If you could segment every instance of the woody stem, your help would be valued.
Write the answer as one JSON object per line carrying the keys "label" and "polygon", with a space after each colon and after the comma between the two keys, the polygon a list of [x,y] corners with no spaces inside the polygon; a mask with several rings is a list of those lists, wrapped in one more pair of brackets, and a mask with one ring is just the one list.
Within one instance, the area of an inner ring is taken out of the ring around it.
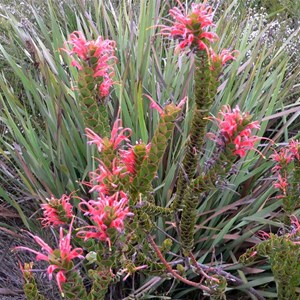
{"label": "woody stem", "polygon": [[166,260],[162,254],[159,248],[156,244],[152,237],[149,234],[148,236],[148,240],[154,250],[159,258],[166,268],[169,273],[174,277],[182,282],[186,284],[203,290],[209,293],[211,292],[209,288],[199,283],[194,282],[186,279],[181,276],[174,270],[172,268]]}

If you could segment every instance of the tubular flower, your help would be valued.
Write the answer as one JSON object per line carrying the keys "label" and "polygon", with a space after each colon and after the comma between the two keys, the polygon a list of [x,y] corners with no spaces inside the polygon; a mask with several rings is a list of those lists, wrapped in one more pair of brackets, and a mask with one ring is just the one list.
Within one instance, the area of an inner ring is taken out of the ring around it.
{"label": "tubular flower", "polygon": [[230,60],[236,60],[235,55],[234,57],[235,52],[236,54],[240,53],[236,50],[230,52],[229,50],[225,49],[222,50],[221,54],[216,54],[212,48],[209,48],[210,66],[211,69],[213,70],[219,66],[223,66],[224,65]]}
{"label": "tubular flower", "polygon": [[[291,229],[290,236],[297,235],[299,235],[300,231],[300,224],[298,219],[295,215],[291,215],[290,218],[291,225]],[[299,245],[299,242],[298,243]]]}
{"label": "tubular flower", "polygon": [[293,156],[298,160],[300,160],[300,144],[298,140],[294,140],[292,139],[289,143],[289,149]]}
{"label": "tubular flower", "polygon": [[125,176],[127,172],[126,171],[125,166],[119,166],[117,162],[117,158],[116,157],[113,161],[111,170],[107,168],[103,162],[101,160],[98,167],[94,172],[90,172],[90,178],[91,178],[90,182],[88,182],[84,183],[88,186],[92,187],[90,191],[89,192],[91,193],[95,191],[99,193],[105,194],[107,195],[114,194],[118,187],[120,179],[121,178]]}
{"label": "tubular flower", "polygon": [[87,41],[83,33],[79,31],[75,31],[70,35],[69,40],[65,43],[71,45],[71,50],[65,48],[60,49],[65,52],[71,56],[77,56],[79,61],[74,59],[71,64],[76,67],[80,70],[82,70],[86,67],[92,67],[93,71],[93,77],[100,79],[98,86],[100,92],[100,96],[103,97],[107,96],[109,93],[109,89],[113,83],[112,78],[114,75],[113,63],[116,61],[115,52],[115,42],[111,40],[105,40],[100,36],[95,40]]}
{"label": "tubular flower", "polygon": [[123,192],[117,192],[112,196],[108,196],[100,195],[97,201],[91,200],[87,202],[83,201],[79,204],[79,208],[83,211],[85,215],[89,216],[94,225],[82,227],[82,231],[78,232],[77,236],[86,240],[94,238],[110,243],[109,235],[106,230],[110,228],[115,228],[118,232],[122,233],[124,229],[124,221],[127,216],[132,216],[133,214],[129,211],[127,195]]}
{"label": "tubular flower", "polygon": [[209,118],[216,122],[219,128],[219,136],[212,134],[208,134],[209,137],[214,140],[220,144],[225,146],[226,145],[233,144],[235,149],[233,153],[242,157],[246,155],[246,151],[253,149],[255,143],[259,138],[251,134],[252,129],[259,129],[260,127],[257,121],[251,122],[250,123],[251,117],[248,113],[241,113],[239,107],[231,109],[228,105],[223,106],[218,118],[215,117]]}
{"label": "tubular flower", "polygon": [[161,33],[176,39],[180,42],[177,48],[178,50],[182,50],[188,47],[192,50],[196,49],[200,50],[204,50],[208,51],[207,42],[212,42],[216,41],[219,37],[214,33],[206,31],[209,26],[216,26],[212,21],[212,12],[211,7],[205,4],[197,4],[193,3],[191,6],[191,12],[187,14],[182,4],[178,1],[182,7],[180,9],[176,7],[172,8],[169,12],[172,17],[173,17],[174,21],[172,26],[162,26]]}
{"label": "tubular flower", "polygon": [[34,235],[29,233],[35,241],[41,248],[42,252],[39,252],[30,248],[21,246],[15,247],[15,250],[25,250],[36,254],[36,260],[43,260],[51,263],[47,269],[47,273],[50,281],[52,279],[54,271],[57,270],[56,279],[59,288],[62,294],[62,284],[68,280],[65,275],[67,271],[69,271],[70,266],[70,262],[75,258],[85,258],[82,256],[83,250],[80,248],[76,248],[72,250],[70,243],[72,230],[73,220],[70,225],[69,231],[65,237],[63,233],[63,228],[60,228],[60,233],[59,248],[54,250],[46,243],[38,237]]}
{"label": "tubular flower", "polygon": [[276,152],[269,157],[278,164],[272,169],[274,173],[275,172],[276,172],[282,169],[282,168],[286,168],[288,165],[293,159],[293,153],[287,148],[281,148],[279,152],[275,151]]}
{"label": "tubular flower", "polygon": [[288,174],[290,173],[289,168],[291,162],[296,161],[297,165],[299,162],[299,157],[300,159],[299,151],[300,145],[298,141],[292,139],[285,147],[281,148],[278,152],[275,149],[273,154],[270,157],[271,159],[276,162],[276,163],[272,170],[276,175],[277,177],[277,181],[273,184],[275,188],[277,188],[281,190],[283,194],[283,195],[280,196],[282,197],[286,196],[288,185]]}
{"label": "tubular flower", "polygon": [[122,127],[122,121],[121,119],[117,119],[114,123],[113,128],[111,132],[111,137],[110,139],[106,138],[107,137],[102,138],[92,131],[91,129],[87,128],[85,129],[88,140],[89,138],[88,144],[95,144],[97,147],[99,152],[101,152],[110,149],[116,150],[123,141],[129,142],[129,138],[131,134],[131,129]]}
{"label": "tubular flower", "polygon": [[281,174],[278,174],[277,182],[276,182],[273,184],[275,188],[277,188],[281,190],[284,196],[285,194],[286,196],[286,192],[288,185],[287,178],[282,176]]}
{"label": "tubular flower", "polygon": [[271,235],[268,233],[264,231],[261,230],[257,232],[257,236],[262,240],[266,240],[270,239]]}
{"label": "tubular flower", "polygon": [[[151,97],[149,95],[145,95],[150,101],[150,108],[151,108],[157,111],[161,117],[163,117],[165,116],[165,112],[163,108]],[[187,102],[188,98],[186,95],[185,97],[181,99],[181,100],[176,107],[178,108],[182,108],[185,104]]]}
{"label": "tubular flower", "polygon": [[121,162],[122,163],[123,163],[127,170],[131,175],[135,175],[135,156],[134,149],[131,145],[128,150],[120,150]]}
{"label": "tubular flower", "polygon": [[44,217],[41,222],[43,226],[47,227],[48,226],[56,226],[63,225],[67,223],[71,220],[72,216],[72,206],[70,203],[70,196],[68,196],[64,194],[59,200],[52,196],[50,199],[47,199],[49,203],[41,204],[41,206],[43,210]]}

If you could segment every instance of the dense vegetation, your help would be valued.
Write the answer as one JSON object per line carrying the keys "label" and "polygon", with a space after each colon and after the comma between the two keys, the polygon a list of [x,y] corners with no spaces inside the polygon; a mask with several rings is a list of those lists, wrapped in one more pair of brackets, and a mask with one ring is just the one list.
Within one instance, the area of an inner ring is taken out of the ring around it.
{"label": "dense vegetation", "polygon": [[[56,198],[76,192],[77,197],[88,199],[88,187],[82,183],[88,180],[88,173],[98,165],[96,149],[87,145],[85,115],[78,100],[83,94],[78,85],[83,75],[73,66],[67,54],[61,51],[73,30],[84,32],[87,40],[95,39],[100,35],[116,42],[114,73],[114,85],[105,101],[110,128],[119,115],[125,128],[131,128],[130,144],[135,145],[136,141],[153,142],[161,117],[150,106],[149,96],[164,109],[170,103],[178,104],[186,95],[188,100],[169,134],[171,138],[161,156],[156,177],[152,182],[151,198],[156,207],[167,209],[172,207],[185,154],[183,150],[191,132],[196,82],[192,56],[178,53],[176,42],[160,34],[161,24],[170,25],[169,9],[177,5],[178,1],[51,1],[45,4],[39,1],[16,3],[2,1],[0,8],[1,43],[0,48],[0,181],[1,216],[0,227],[2,241],[9,240],[11,244],[3,244],[4,250],[20,244],[37,249],[22,229],[41,237],[54,248],[56,243],[57,230],[42,229],[39,220],[43,216],[39,206],[52,196]],[[269,260],[264,258],[246,268],[238,259],[251,247],[262,241],[256,233],[262,230],[276,234],[297,223],[288,223],[284,201],[272,184],[275,180],[274,163],[269,157],[279,145],[288,145],[289,140],[299,138],[299,57],[300,46],[299,19],[299,1],[265,1],[214,1],[214,31],[219,37],[214,50],[237,49],[240,55],[223,69],[216,95],[212,99],[209,115],[215,117],[224,105],[239,106],[242,112],[249,112],[261,127],[255,134],[261,138],[256,147],[261,154],[251,151],[236,161],[229,177],[220,178],[216,189],[211,189],[204,202],[197,206],[193,251],[196,260],[204,269],[210,267],[219,269],[228,282],[221,292],[230,299],[255,299],[255,289],[261,297],[277,299],[276,277]],[[124,281],[120,280],[110,285],[107,294],[114,299],[200,299],[202,292],[197,288],[175,280],[165,272],[158,273],[153,265],[154,272],[144,273],[143,269]],[[178,266],[178,272],[190,281],[199,282],[201,275],[191,269],[184,269],[184,260],[172,220],[164,210],[162,215],[153,215],[151,233],[167,260]],[[48,299],[60,299],[60,292],[37,272],[36,277],[41,294],[47,295]],[[215,142],[207,139],[196,166],[206,166],[214,160]],[[20,276],[6,268],[2,280],[16,282],[14,288],[21,289],[21,281],[10,278]],[[218,128],[214,122],[205,122],[205,132],[217,133]],[[83,282],[89,290],[88,267],[82,265]],[[34,256],[17,253],[15,257],[19,256],[23,262],[34,261]],[[294,244],[283,248],[279,250],[295,254]],[[298,217],[299,207],[295,204],[289,214]],[[45,263],[36,263],[35,268],[46,269]],[[267,254],[269,248],[262,246],[257,250]],[[77,208],[76,216],[81,219],[84,215]],[[297,200],[298,186],[292,191],[296,196]],[[237,283],[225,276],[234,276]],[[79,200],[73,199],[73,204],[78,206]],[[289,169],[294,177],[298,172]],[[192,1],[185,1],[188,8]],[[174,243],[168,244],[170,236]],[[214,283],[206,281],[208,287]]]}

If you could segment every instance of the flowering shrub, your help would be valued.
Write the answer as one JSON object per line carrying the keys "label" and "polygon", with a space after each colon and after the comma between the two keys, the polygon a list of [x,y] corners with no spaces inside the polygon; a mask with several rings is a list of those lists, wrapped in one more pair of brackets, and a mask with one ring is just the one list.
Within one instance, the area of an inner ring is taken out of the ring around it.
{"label": "flowering shrub", "polygon": [[[205,294],[217,299],[224,298],[227,287],[231,282],[242,286],[242,281],[221,269],[200,264],[195,257],[195,230],[198,220],[198,207],[209,201],[209,194],[220,189],[220,182],[228,180],[237,162],[242,163],[248,152],[254,150],[258,138],[254,132],[260,128],[259,121],[252,121],[249,112],[241,112],[239,107],[224,106],[216,117],[210,116],[224,66],[234,59],[237,52],[224,49],[218,55],[212,47],[218,39],[217,34],[209,30],[214,27],[212,9],[206,4],[193,4],[188,14],[179,1],[180,8],[171,8],[170,13],[174,20],[170,26],[161,25],[161,34],[178,41],[177,50],[188,52],[194,63],[194,103],[191,124],[182,159],[178,161],[178,171],[172,180],[174,186],[169,192],[173,201],[171,207],[156,206],[152,183],[158,172],[176,125],[181,126],[180,117],[188,99],[184,97],[177,105],[172,102],[160,107],[149,95],[151,106],[159,112],[159,121],[150,141],[131,142],[132,129],[123,127],[121,119],[117,118],[111,128],[108,108],[105,100],[114,82],[115,42],[99,37],[95,40],[87,41],[83,33],[77,31],[72,33],[63,51],[72,57],[71,65],[78,69],[77,97],[86,129],[87,144],[98,150],[95,156],[96,167],[89,170],[89,179],[80,183],[89,190],[81,199],[74,190],[72,195],[64,195],[59,199],[52,197],[42,208],[44,212],[43,226],[59,227],[60,241],[57,249],[53,249],[38,237],[31,235],[41,248],[41,252],[20,246],[15,249],[36,253],[36,259],[49,262],[48,273],[50,280],[54,274],[61,294],[69,299],[104,299],[110,285],[126,280],[138,271],[151,275],[156,274],[162,276],[166,274],[184,284],[199,289]],[[289,151],[281,150],[272,157],[280,165],[274,166],[274,172],[278,173],[278,181],[273,185],[280,189],[290,205],[288,179],[290,162],[299,162],[298,142],[291,142]],[[164,224],[171,224],[175,234],[158,246],[153,235],[154,221],[158,216]],[[202,150],[207,141],[207,137],[215,142],[210,161],[200,164],[206,158]],[[174,241],[180,249],[176,266],[166,259],[166,254],[173,255],[170,250]],[[37,300],[39,296],[28,266],[24,273],[26,291],[32,284]],[[206,128],[210,120],[215,122],[217,133],[207,133]],[[284,209],[289,215],[297,206],[284,205]],[[250,287],[248,291],[259,299],[263,297]],[[83,282],[82,270],[86,271],[89,283]],[[81,264],[74,265],[73,259],[81,258]],[[64,237],[64,229],[69,225],[69,232]],[[187,279],[187,273],[194,275],[193,280]],[[250,254],[253,258],[259,251],[255,250]],[[271,258],[273,254],[268,252],[267,256]],[[289,241],[295,236],[288,235]]]}

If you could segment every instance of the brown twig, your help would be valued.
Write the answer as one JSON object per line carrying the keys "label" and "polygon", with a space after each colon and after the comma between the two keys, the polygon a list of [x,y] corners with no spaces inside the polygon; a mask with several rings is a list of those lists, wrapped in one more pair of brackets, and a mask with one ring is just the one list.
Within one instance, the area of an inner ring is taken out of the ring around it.
{"label": "brown twig", "polygon": [[[166,260],[158,247],[152,237],[148,234],[148,240],[154,250],[161,261],[165,266],[168,272],[172,275],[177,279],[184,283],[188,284],[188,285],[196,287],[205,291],[209,294],[211,292],[209,288],[199,283],[196,283],[184,278],[177,273],[176,272]],[[193,255],[192,255],[191,259],[193,264],[204,273],[205,270],[222,276],[234,286],[241,286],[245,284],[242,280],[235,276],[229,273],[218,268],[214,268],[203,264],[198,263]],[[251,294],[257,298],[257,300],[265,300],[265,298],[258,293],[254,288],[250,287],[245,289]],[[180,261],[177,262],[180,263]]]}
{"label": "brown twig", "polygon": [[210,276],[206,273],[205,273],[196,260],[193,254],[190,251],[189,255],[190,259],[191,259],[192,263],[196,268],[199,273],[200,274],[209,280],[214,281],[218,283],[220,282],[217,278]]}
{"label": "brown twig", "polygon": [[211,292],[209,288],[199,283],[194,282],[187,279],[181,276],[174,270],[172,268],[169,264],[165,259],[160,250],[156,244],[153,239],[149,234],[148,236],[148,240],[154,250],[161,261],[165,266],[168,272],[174,277],[184,283],[191,286],[201,289],[206,292],[209,293]]}
{"label": "brown twig", "polygon": [[[232,283],[235,286],[240,286],[245,284],[242,280],[235,276],[227,272],[217,268],[213,268],[209,266],[196,262],[199,267],[203,270],[209,270],[209,271],[222,276],[228,281]],[[254,288],[250,287],[245,289],[250,293],[258,299],[256,300],[265,300],[265,298],[258,293]]]}

